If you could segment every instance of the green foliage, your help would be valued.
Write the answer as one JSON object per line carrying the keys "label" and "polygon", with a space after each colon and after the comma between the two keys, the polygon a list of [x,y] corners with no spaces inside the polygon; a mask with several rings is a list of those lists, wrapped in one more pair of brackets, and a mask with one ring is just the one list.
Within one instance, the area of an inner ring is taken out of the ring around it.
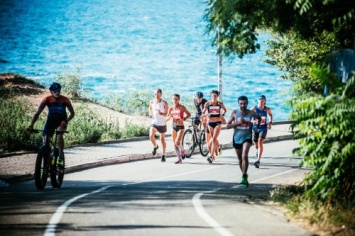
{"label": "green foliage", "polygon": [[73,120],[69,123],[68,130],[70,133],[66,134],[65,141],[66,139],[66,145],[70,145],[86,143],[95,143],[101,141],[117,139],[121,138],[121,132],[119,128],[119,122],[114,122],[108,121],[101,119],[97,113],[91,110],[84,104],[75,107],[75,112],[76,114]]}
{"label": "green foliage", "polygon": [[[130,90],[123,93],[120,97],[114,94],[110,94],[105,98],[103,102],[99,102],[102,106],[108,107],[114,110],[128,114],[135,115],[149,116],[149,103],[154,97],[154,90]],[[194,110],[194,106],[193,101],[190,97],[181,97],[181,104],[185,105],[190,112]],[[164,91],[163,99],[165,99],[170,105],[172,104],[171,97],[174,92],[168,91]]]}
{"label": "green foliage", "polygon": [[[330,48],[334,48],[339,46],[332,33],[323,32],[323,33],[320,37],[316,37],[311,40],[305,40],[300,38],[294,33],[289,33],[282,36],[274,35],[274,38],[268,42],[269,48],[266,53],[269,59],[265,62],[278,67],[285,73],[280,77],[294,82],[293,90],[294,96],[301,96],[305,95],[308,96],[312,93],[319,94],[323,92],[324,85],[328,85],[329,83],[323,83],[323,81],[318,80],[319,76],[313,77],[310,74],[310,67],[315,64],[326,66],[328,62]],[[314,66],[312,70],[317,70]]]}
{"label": "green foliage", "polygon": [[[124,130],[120,130],[118,121],[107,120],[100,118],[98,114],[88,108],[86,104],[82,104],[75,107],[76,114],[73,120],[71,120],[68,126],[69,133],[65,135],[65,145],[68,146],[79,144],[100,142],[101,141],[116,140],[124,138],[143,136],[148,136],[149,132],[149,128],[145,126],[137,125],[127,122]],[[35,110],[28,105],[28,101],[24,98],[20,99],[16,99],[12,96],[0,100],[0,153],[4,153],[24,150],[37,151],[42,144],[42,140],[40,134],[29,134],[26,130],[35,112]],[[42,129],[46,120],[46,110],[40,116],[35,125],[35,129]]]}
{"label": "green foliage", "polygon": [[138,137],[143,136],[148,136],[149,134],[149,127],[147,127],[139,125],[133,124],[131,122],[127,122],[127,120],[125,124],[125,128],[122,132],[122,138]]}
{"label": "green foliage", "polygon": [[76,98],[88,98],[90,95],[90,91],[92,91],[92,89],[86,88],[83,87],[82,77],[80,73],[80,68],[77,68],[76,71],[72,72],[70,71],[66,71],[62,72],[55,77],[55,80],[62,85],[62,93],[67,94],[71,97],[75,99]]}
{"label": "green foliage", "polygon": [[312,169],[306,177],[305,182],[312,187],[306,192],[308,197],[325,202],[330,205],[344,204],[348,204],[355,199],[354,183],[355,177],[355,165],[353,161],[355,154],[355,98],[352,93],[355,89],[355,80],[354,76],[349,80],[345,86],[334,81],[338,79],[330,77],[328,72],[323,72],[318,68],[315,70],[311,70],[314,77],[327,75],[320,80],[328,83],[333,86],[333,93],[325,98],[319,95],[310,97],[306,99],[300,99],[295,102],[294,113],[297,120],[298,137],[300,138],[300,147],[297,151],[298,154],[304,156],[302,163],[303,165],[312,167]]}
{"label": "green foliage", "polygon": [[257,43],[257,30],[266,30],[282,34],[295,33],[300,39],[307,39],[320,38],[324,32],[330,32],[334,34],[335,41],[342,47],[349,48],[353,48],[353,41],[355,37],[355,1],[333,0],[314,1],[310,0],[255,0],[251,1],[247,0],[207,0],[204,18],[208,23],[206,28],[206,32],[212,34],[212,45],[217,47],[217,52],[227,57],[231,57],[235,54],[241,58],[248,53],[254,53],[260,47]]}
{"label": "green foliage", "polygon": [[[24,99],[16,99],[12,97],[7,99],[1,98],[0,101],[0,153],[4,153],[13,151],[28,150],[33,148],[33,146],[39,146],[42,142],[41,140],[30,135],[26,130],[32,117],[30,113],[34,114],[34,110],[28,106],[28,102]],[[44,124],[44,119],[39,119],[38,123],[42,125]]]}

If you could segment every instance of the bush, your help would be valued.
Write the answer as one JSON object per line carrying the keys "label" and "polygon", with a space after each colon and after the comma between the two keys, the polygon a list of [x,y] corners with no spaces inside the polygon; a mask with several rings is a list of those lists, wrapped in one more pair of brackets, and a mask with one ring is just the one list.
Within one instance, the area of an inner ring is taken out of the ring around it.
{"label": "bush", "polygon": [[[328,204],[330,206],[354,206],[355,200],[355,165],[353,159],[355,155],[355,137],[354,133],[355,127],[355,99],[354,95],[355,87],[355,78],[354,76],[348,80],[346,85],[335,83],[327,83],[333,93],[326,97],[319,96],[315,96],[295,102],[295,108],[294,112],[297,119],[298,138],[300,138],[300,147],[297,151],[298,155],[305,156],[301,164],[312,167],[311,171],[307,175],[305,179],[305,183],[311,186],[306,192],[307,196],[313,200]],[[326,78],[320,78],[320,80],[328,81],[333,78],[329,76]],[[315,70],[312,75],[319,75],[319,70]],[[324,76],[327,73],[320,73]]]}
{"label": "bush", "polygon": [[[34,147],[40,146],[42,142],[41,139],[27,132],[26,129],[30,123],[34,110],[28,106],[28,102],[24,99],[18,99],[12,98],[6,99],[2,98],[0,101],[0,153],[12,152],[22,150],[34,150]],[[39,119],[37,124],[44,125],[44,119]]]}
{"label": "bush", "polygon": [[67,145],[70,145],[86,143],[96,143],[96,142],[121,138],[121,133],[119,127],[119,123],[112,122],[108,122],[100,118],[99,118],[98,114],[93,111],[88,109],[87,105],[80,105],[74,108],[76,114],[73,120],[69,122],[68,131],[71,132],[67,134],[65,139]]}
{"label": "bush", "polygon": [[74,99],[79,98],[88,98],[90,95],[90,91],[93,89],[83,88],[83,86],[82,77],[80,73],[80,68],[77,68],[77,70],[73,72],[68,71],[62,72],[55,77],[55,80],[62,85],[62,92],[69,95],[70,97]]}

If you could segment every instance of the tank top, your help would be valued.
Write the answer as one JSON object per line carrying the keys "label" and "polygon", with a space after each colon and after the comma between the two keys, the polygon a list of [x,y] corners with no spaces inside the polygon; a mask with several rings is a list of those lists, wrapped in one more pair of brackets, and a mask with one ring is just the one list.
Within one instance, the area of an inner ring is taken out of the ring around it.
{"label": "tank top", "polygon": [[[252,126],[250,122],[249,125],[245,124],[238,126],[235,127],[233,137],[234,143],[239,144],[245,143],[243,142],[248,139],[252,139]],[[251,121],[252,117],[251,112],[248,108],[245,115],[242,115],[239,109],[237,111],[236,109],[236,113],[237,119],[236,117],[236,122],[239,122],[241,119],[242,118],[247,121]]]}
{"label": "tank top", "polygon": [[152,123],[158,126],[165,126],[166,124],[165,120],[165,116],[159,114],[158,111],[159,110],[164,113],[166,112],[166,108],[164,106],[165,101],[163,99],[159,102],[158,102],[154,99],[152,103],[152,115],[153,119]]}
{"label": "tank top", "polygon": [[210,117],[220,117],[221,105],[220,107],[219,103],[218,101],[217,105],[213,105],[211,104],[207,107],[208,111],[208,112],[210,115]]}
{"label": "tank top", "polygon": [[264,106],[264,109],[259,109],[259,108],[256,104],[255,108],[255,112],[261,116],[261,121],[258,131],[266,131],[267,129],[267,108],[268,107]]}
{"label": "tank top", "polygon": [[171,117],[174,119],[183,119],[184,115],[184,113],[180,108],[180,104],[177,108],[173,107],[171,111]]}

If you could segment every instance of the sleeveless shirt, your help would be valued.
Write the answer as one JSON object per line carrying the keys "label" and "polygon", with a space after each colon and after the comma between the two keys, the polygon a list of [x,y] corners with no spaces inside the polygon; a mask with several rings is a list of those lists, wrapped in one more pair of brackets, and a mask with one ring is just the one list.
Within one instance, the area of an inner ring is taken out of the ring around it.
{"label": "sleeveless shirt", "polygon": [[258,132],[261,131],[266,131],[267,129],[267,108],[268,107],[264,106],[264,109],[259,109],[259,108],[256,104],[255,108],[255,112],[261,116],[261,120],[260,125],[258,131]]}
{"label": "sleeveless shirt", "polygon": [[[252,139],[252,126],[250,122],[249,125],[245,124],[243,124],[234,128],[234,132],[233,137],[234,143],[239,144],[245,143],[243,142],[248,139]],[[239,109],[237,110],[236,111],[236,121],[234,122],[239,122],[241,119],[242,118],[247,121],[251,121],[252,117],[251,112],[248,108],[245,115],[242,115]]]}
{"label": "sleeveless shirt", "polygon": [[154,124],[158,126],[165,126],[166,124],[165,120],[165,116],[159,114],[158,111],[159,110],[164,113],[166,112],[165,110],[164,103],[165,101],[163,99],[159,102],[158,102],[154,99],[152,103],[152,115],[153,119],[152,124]]}

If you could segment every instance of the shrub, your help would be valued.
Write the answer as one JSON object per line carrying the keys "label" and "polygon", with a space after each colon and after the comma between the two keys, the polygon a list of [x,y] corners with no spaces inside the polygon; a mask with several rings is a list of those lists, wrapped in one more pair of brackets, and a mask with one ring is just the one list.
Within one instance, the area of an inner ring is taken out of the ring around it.
{"label": "shrub", "polygon": [[[337,205],[349,206],[355,204],[355,188],[354,184],[355,178],[355,165],[353,159],[355,155],[355,137],[354,133],[355,127],[355,99],[354,95],[355,87],[355,78],[354,76],[348,80],[346,85],[335,83],[328,83],[333,93],[326,97],[322,97],[321,95],[315,96],[295,102],[295,108],[294,112],[297,119],[298,138],[300,138],[300,148],[295,152],[304,157],[302,164],[306,166],[312,166],[311,170],[305,179],[305,183],[311,186],[306,192],[308,197],[327,204],[330,206]],[[319,70],[314,70],[313,75],[315,76],[320,74],[324,76],[320,80],[327,81],[332,80],[331,76],[324,77],[325,73],[319,73]]]}
{"label": "shrub", "polygon": [[79,98],[88,98],[90,95],[90,91],[92,91],[92,89],[87,88],[83,88],[82,76],[81,76],[80,72],[80,68],[77,68],[75,72],[66,71],[62,72],[55,77],[55,80],[62,85],[62,92],[66,94],[67,94],[74,99]]}

